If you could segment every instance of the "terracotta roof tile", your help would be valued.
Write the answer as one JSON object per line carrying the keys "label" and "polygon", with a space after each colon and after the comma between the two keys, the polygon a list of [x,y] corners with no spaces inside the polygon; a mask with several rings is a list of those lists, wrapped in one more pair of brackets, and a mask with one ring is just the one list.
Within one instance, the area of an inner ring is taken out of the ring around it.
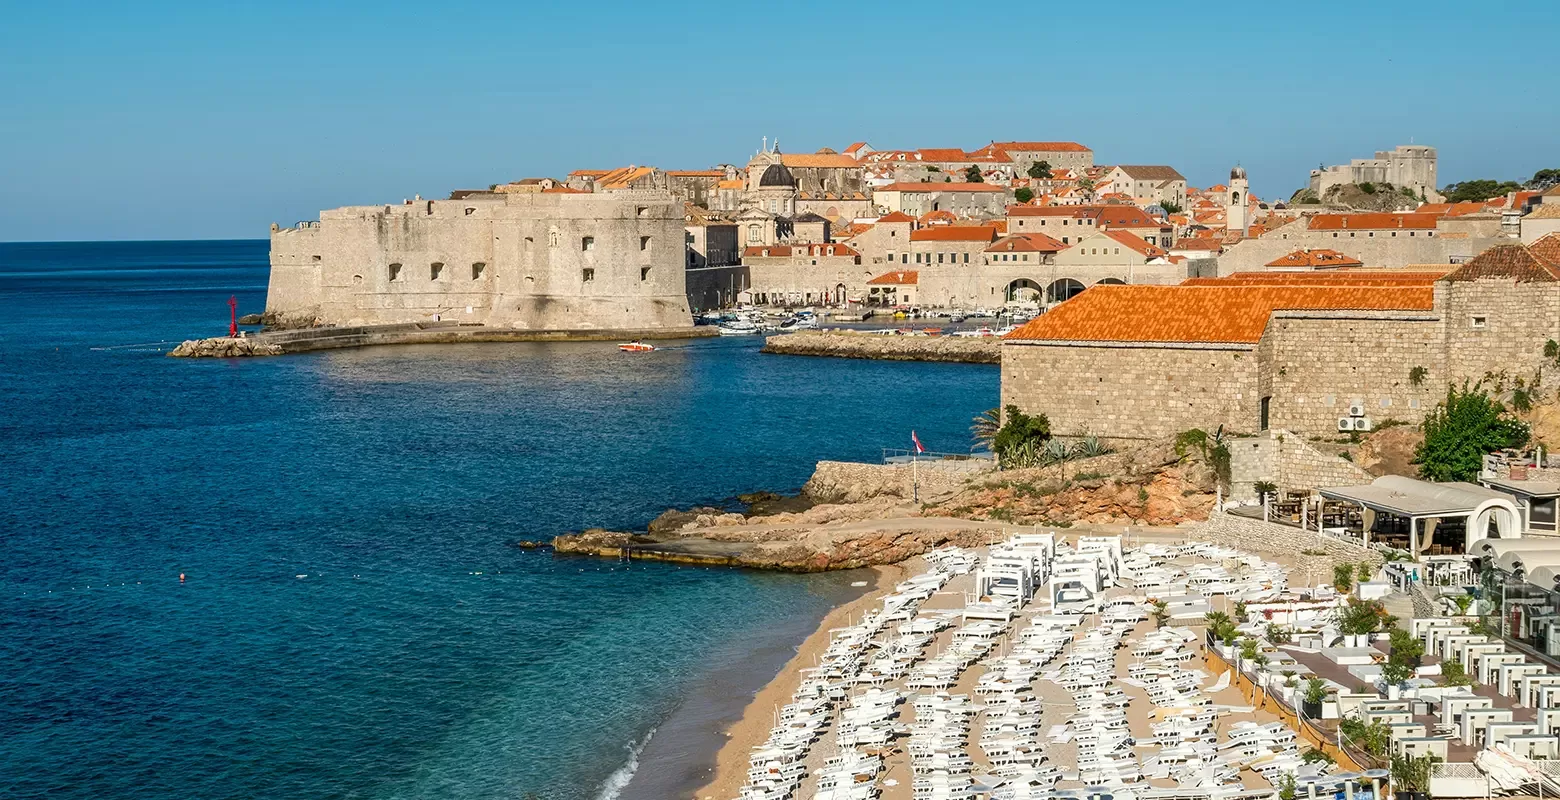
{"label": "terracotta roof tile", "polygon": [[1445,281],[1470,281],[1488,278],[1503,279],[1512,279],[1519,283],[1560,281],[1560,264],[1550,262],[1534,253],[1528,246],[1515,244],[1496,246],[1486,250],[1445,276]]}
{"label": "terracotta roof tile", "polygon": [[781,164],[790,168],[855,168],[859,166],[858,161],[851,156],[842,154],[781,154]]}
{"label": "terracotta roof tile", "polygon": [[911,241],[945,241],[992,242],[997,238],[997,233],[994,228],[987,226],[938,226],[917,229],[911,232]]}
{"label": "terracotta roof tile", "polygon": [[1059,241],[1042,233],[1020,233],[1005,236],[995,242],[985,250],[989,253],[1004,252],[1043,252],[1054,253],[1059,252],[1067,247]]}
{"label": "terracotta roof tile", "polygon": [[1529,252],[1541,259],[1551,264],[1560,265],[1560,233],[1549,233],[1527,245]]}
{"label": "terracotta roof tile", "polygon": [[1090,149],[1076,142],[1014,142],[994,142],[993,145],[1002,150],[1010,152],[1016,151],[1025,152],[1039,151],[1044,152],[1090,152]]}
{"label": "terracotta roof tile", "polygon": [[867,281],[867,285],[916,285],[918,281],[918,271],[910,270],[885,273]]}
{"label": "terracotta roof tile", "polygon": [[983,183],[951,182],[897,182],[875,189],[879,192],[920,192],[924,193],[939,192],[1001,192],[1006,191],[1001,187]]}
{"label": "terracotta roof tile", "polygon": [[1010,341],[1067,341],[1255,344],[1261,337],[1274,310],[1289,309],[1431,310],[1433,301],[1432,287],[1266,286],[1197,286],[1095,285],[1003,337]]}
{"label": "terracotta roof tile", "polygon": [[1434,214],[1400,213],[1354,213],[1350,214],[1319,214],[1309,218],[1309,230],[1336,231],[1349,230],[1412,229],[1435,229],[1438,216]]}
{"label": "terracotta roof tile", "polygon": [[1286,272],[1248,271],[1221,277],[1190,278],[1179,284],[1185,286],[1252,286],[1256,285],[1394,287],[1431,286],[1451,269],[1432,270],[1369,270]]}
{"label": "terracotta roof tile", "polygon": [[[1120,243],[1148,258],[1156,258],[1166,255],[1166,251],[1162,248],[1149,244],[1138,236],[1126,231],[1105,229],[1100,233]],[[1089,239],[1079,241],[1079,245],[1085,244]]]}
{"label": "terracotta roof tile", "polygon": [[1541,220],[1548,219],[1560,219],[1560,204],[1554,203],[1545,203],[1539,205],[1531,212],[1523,217],[1523,219]]}
{"label": "terracotta roof tile", "polygon": [[961,162],[970,160],[969,155],[960,148],[925,148],[915,151],[922,162]]}
{"label": "terracotta roof tile", "polygon": [[914,223],[916,219],[900,211],[894,211],[879,218],[877,223]]}
{"label": "terracotta roof tile", "polygon": [[1267,263],[1268,268],[1344,268],[1365,266],[1360,260],[1331,249],[1300,249]]}

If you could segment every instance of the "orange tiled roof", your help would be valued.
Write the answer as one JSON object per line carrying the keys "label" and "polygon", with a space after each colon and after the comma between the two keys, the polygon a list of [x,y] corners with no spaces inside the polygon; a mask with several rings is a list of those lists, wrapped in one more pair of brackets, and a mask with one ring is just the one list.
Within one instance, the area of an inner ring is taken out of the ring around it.
{"label": "orange tiled roof", "polygon": [[1560,265],[1560,233],[1549,233],[1527,245],[1529,252],[1541,259],[1551,264]]}
{"label": "orange tiled roof", "polygon": [[[1154,258],[1166,255],[1166,251],[1162,248],[1149,244],[1138,236],[1126,231],[1105,229],[1100,231],[1100,233],[1124,245],[1148,258]],[[1085,239],[1079,242],[1080,246],[1089,240]]]}
{"label": "orange tiled roof", "polygon": [[1331,249],[1300,249],[1267,263],[1266,267],[1277,268],[1344,268],[1365,266],[1360,260]]}
{"label": "orange tiled roof", "polygon": [[578,177],[599,178],[612,172],[612,170],[600,170],[580,169],[569,173],[569,177]]}
{"label": "orange tiled roof", "polygon": [[1054,253],[1059,252],[1067,247],[1059,241],[1042,233],[1019,233],[1005,236],[995,242],[987,248],[985,252],[1043,252]]}
{"label": "orange tiled roof", "polygon": [[1348,230],[1413,229],[1427,229],[1432,230],[1436,228],[1437,214],[1401,213],[1352,213],[1350,214],[1320,214],[1310,217],[1309,230],[1335,231]]}
{"label": "orange tiled roof", "polygon": [[706,177],[723,178],[726,173],[722,170],[669,170],[665,173],[670,176],[679,177]]}
{"label": "orange tiled roof", "polygon": [[924,148],[916,151],[917,155],[922,162],[961,162],[969,160],[969,155],[960,148]]}
{"label": "orange tiled roof", "polygon": [[921,192],[925,193],[936,192],[1004,192],[1003,188],[984,183],[950,182],[897,182],[875,189],[879,192]]}
{"label": "orange tiled roof", "polygon": [[1179,238],[1170,249],[1175,250],[1181,250],[1218,251],[1222,250],[1222,241],[1210,237],[1204,238],[1194,238]]}
{"label": "orange tiled roof", "polygon": [[855,168],[859,166],[857,160],[851,156],[842,154],[823,154],[819,153],[807,154],[781,154],[781,162],[784,166],[792,168]]}
{"label": "orange tiled roof", "polygon": [[555,186],[555,187],[542,190],[542,193],[561,194],[586,194],[590,193],[589,191],[577,189],[565,186]]}
{"label": "orange tiled roof", "polygon": [[1205,286],[1095,285],[1003,337],[1011,341],[1078,341],[1144,343],[1209,343],[1256,344],[1265,330],[1270,316],[1275,310],[1431,310],[1433,301],[1432,287],[1282,286]]}
{"label": "orange tiled roof", "polygon": [[907,222],[914,223],[916,219],[900,211],[894,211],[879,218],[877,223],[903,223]]}
{"label": "orange tiled roof", "polygon": [[942,226],[921,228],[911,232],[911,241],[943,241],[992,242],[997,238],[997,233],[994,228],[987,226],[951,226]]}
{"label": "orange tiled roof", "polygon": [[958,217],[952,211],[939,209],[932,211],[922,215],[919,219],[920,224],[952,224],[957,221]]}
{"label": "orange tiled roof", "polygon": [[1451,269],[1449,265],[1446,270],[1369,270],[1286,272],[1249,271],[1218,277],[1190,278],[1179,284],[1185,286],[1231,286],[1276,285],[1381,287],[1416,287],[1431,286]]}
{"label": "orange tiled roof", "polygon": [[891,272],[878,276],[867,281],[867,285],[916,285],[918,281],[918,271],[912,270]]}
{"label": "orange tiled roof", "polygon": [[[1545,283],[1560,281],[1560,262],[1551,262],[1528,246],[1514,244],[1496,246],[1482,252],[1444,277],[1446,281],[1470,281],[1484,278],[1511,279],[1518,283],[1541,282]],[[1541,252],[1560,249],[1546,242]]]}
{"label": "orange tiled roof", "polygon": [[1089,148],[1075,142],[996,142],[992,144],[998,148],[1007,151],[1075,152],[1090,152]]}
{"label": "orange tiled roof", "polygon": [[650,175],[654,169],[650,167],[624,167],[597,178],[597,182],[604,188],[608,189],[617,188],[628,188],[634,182]]}
{"label": "orange tiled roof", "polygon": [[860,253],[849,246],[839,243],[802,243],[791,245],[759,245],[746,247],[743,253],[744,257],[763,257],[766,250],[768,257],[808,256],[823,257],[857,257]]}

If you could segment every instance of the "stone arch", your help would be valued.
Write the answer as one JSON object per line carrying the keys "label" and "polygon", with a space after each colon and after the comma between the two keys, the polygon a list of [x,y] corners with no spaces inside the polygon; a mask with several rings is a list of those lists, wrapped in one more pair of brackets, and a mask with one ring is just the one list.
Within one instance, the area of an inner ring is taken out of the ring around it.
{"label": "stone arch", "polygon": [[1108,277],[1097,281],[1096,285],[1126,285],[1125,281],[1121,279],[1112,277]]}
{"label": "stone arch", "polygon": [[1060,303],[1084,291],[1087,287],[1078,280],[1070,278],[1060,278],[1049,285],[1046,290],[1047,301],[1051,303]]}
{"label": "stone arch", "polygon": [[1016,302],[1039,303],[1042,296],[1042,286],[1037,282],[1027,278],[1019,278],[1008,283],[1004,290],[1004,297],[1006,302]]}

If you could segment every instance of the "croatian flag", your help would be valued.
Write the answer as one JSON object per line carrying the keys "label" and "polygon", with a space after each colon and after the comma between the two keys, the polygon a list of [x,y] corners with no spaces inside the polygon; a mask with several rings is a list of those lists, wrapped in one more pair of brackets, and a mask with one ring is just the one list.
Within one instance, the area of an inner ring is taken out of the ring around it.
{"label": "croatian flag", "polygon": [[918,438],[914,430],[912,430],[911,436],[914,447],[917,454],[921,454],[926,452],[924,447]]}

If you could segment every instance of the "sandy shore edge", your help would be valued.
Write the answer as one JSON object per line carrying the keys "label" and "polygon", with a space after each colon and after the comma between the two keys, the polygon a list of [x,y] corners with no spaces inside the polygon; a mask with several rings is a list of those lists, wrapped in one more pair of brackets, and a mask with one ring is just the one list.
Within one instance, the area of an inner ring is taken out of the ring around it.
{"label": "sandy shore edge", "polygon": [[812,665],[831,642],[830,629],[846,626],[848,618],[857,617],[880,602],[883,597],[910,574],[912,562],[872,567],[874,583],[867,593],[830,611],[773,679],[759,691],[744,709],[741,718],[725,731],[726,741],[717,754],[713,777],[693,794],[695,800],[729,800],[737,796],[746,779],[750,751],[768,737],[772,724],[772,716],[776,708],[790,702],[801,680],[800,670]]}

